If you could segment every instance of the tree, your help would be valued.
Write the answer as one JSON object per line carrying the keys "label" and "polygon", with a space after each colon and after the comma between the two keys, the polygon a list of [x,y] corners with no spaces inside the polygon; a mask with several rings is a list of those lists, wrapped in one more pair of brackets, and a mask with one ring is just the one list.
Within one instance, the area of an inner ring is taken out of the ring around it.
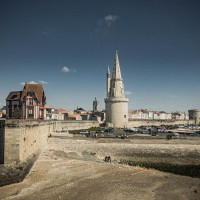
{"label": "tree", "polygon": [[13,113],[12,114],[13,118],[18,119],[21,117],[21,113],[19,108],[14,108]]}

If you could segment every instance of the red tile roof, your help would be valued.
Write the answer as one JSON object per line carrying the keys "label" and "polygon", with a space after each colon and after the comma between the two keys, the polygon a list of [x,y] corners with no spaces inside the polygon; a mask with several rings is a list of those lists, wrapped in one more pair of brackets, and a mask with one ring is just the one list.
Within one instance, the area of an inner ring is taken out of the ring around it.
{"label": "red tile roof", "polygon": [[53,107],[46,105],[45,104],[44,108],[49,109],[53,109]]}
{"label": "red tile roof", "polygon": [[70,114],[70,118],[75,118],[81,115],[74,113],[71,115]]}
{"label": "red tile roof", "polygon": [[41,84],[34,84],[26,83],[23,89],[22,93],[22,97],[21,97],[22,99],[27,96],[27,93],[32,92],[34,92],[38,101],[41,102],[45,99],[44,98],[46,99],[43,88]]}
{"label": "red tile roof", "polygon": [[58,111],[60,113],[65,114],[69,113],[69,111],[61,108],[59,108]]}

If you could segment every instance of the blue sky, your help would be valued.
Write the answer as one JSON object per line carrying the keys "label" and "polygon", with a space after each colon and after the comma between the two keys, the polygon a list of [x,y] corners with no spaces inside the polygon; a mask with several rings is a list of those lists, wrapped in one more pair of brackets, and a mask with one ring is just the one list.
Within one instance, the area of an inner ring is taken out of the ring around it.
{"label": "blue sky", "polygon": [[186,111],[193,108],[200,108],[200,0],[194,0],[97,0],[25,0],[0,0],[0,7],[0,106],[5,105],[5,99],[10,91],[21,90],[23,83],[32,81],[43,84],[47,98],[47,105],[74,110],[77,106],[92,110],[92,102],[96,96],[100,102],[101,110],[105,107],[104,100],[106,93],[106,73],[108,64],[113,69],[115,53],[117,48],[126,93],[129,100],[129,109],[136,109],[145,108],[154,110],[175,111]]}

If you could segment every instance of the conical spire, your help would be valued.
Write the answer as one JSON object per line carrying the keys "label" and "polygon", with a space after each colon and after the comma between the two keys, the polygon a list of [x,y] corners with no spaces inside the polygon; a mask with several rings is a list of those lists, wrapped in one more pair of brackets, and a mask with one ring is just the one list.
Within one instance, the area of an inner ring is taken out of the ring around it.
{"label": "conical spire", "polygon": [[106,85],[107,91],[107,98],[109,98],[110,88],[110,71],[109,66],[108,64],[107,75],[107,87]]}
{"label": "conical spire", "polygon": [[116,50],[115,63],[113,68],[112,79],[117,79],[121,80],[122,79],[121,74],[119,62],[118,56],[118,52]]}
{"label": "conical spire", "polygon": [[110,69],[108,64],[107,74],[110,74]]}

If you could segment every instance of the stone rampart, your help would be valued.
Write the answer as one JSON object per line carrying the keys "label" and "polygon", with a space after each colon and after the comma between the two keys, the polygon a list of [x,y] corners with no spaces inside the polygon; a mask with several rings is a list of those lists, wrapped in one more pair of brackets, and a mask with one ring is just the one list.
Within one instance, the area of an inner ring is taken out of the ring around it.
{"label": "stone rampart", "polygon": [[[99,123],[96,121],[56,121],[50,120],[46,121],[30,120],[7,120],[5,121],[1,121],[0,132],[0,140],[4,144],[2,149],[0,149],[0,160],[1,160],[0,164],[17,164],[21,162],[25,161],[31,156],[39,154],[45,147],[47,143],[48,136],[49,136],[54,132],[64,130],[87,129],[91,127],[98,127]],[[2,124],[5,122],[5,125]]]}
{"label": "stone rampart", "polygon": [[92,121],[86,120],[76,121],[72,120],[70,121],[66,120],[68,121],[55,121],[55,131],[60,131],[64,129],[65,130],[75,130],[88,129],[92,127],[99,127],[99,122],[97,121]]}
{"label": "stone rampart", "polygon": [[135,119],[133,120],[129,120],[128,123],[128,127],[132,127],[147,126],[154,126],[169,125],[187,124],[194,124],[194,120],[145,120],[139,119]]}

